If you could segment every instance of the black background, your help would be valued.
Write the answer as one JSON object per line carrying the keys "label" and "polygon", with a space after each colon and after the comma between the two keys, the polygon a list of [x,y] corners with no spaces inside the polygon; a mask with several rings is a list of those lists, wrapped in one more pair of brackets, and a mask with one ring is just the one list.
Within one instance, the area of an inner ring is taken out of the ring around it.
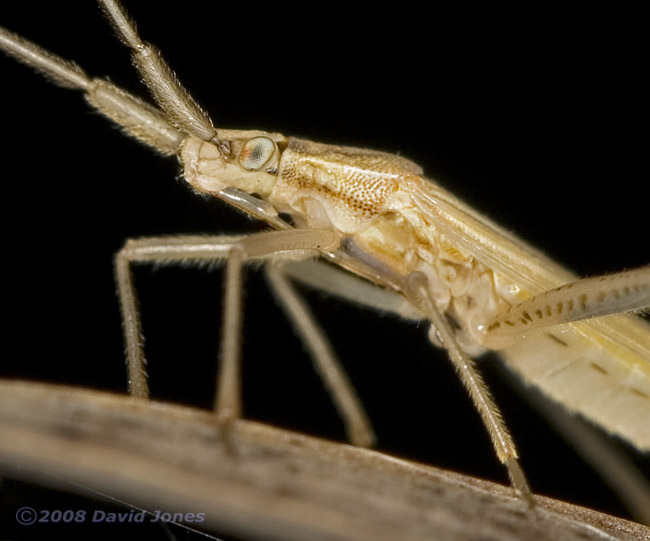
{"label": "black background", "polygon": [[[594,274],[648,263],[647,188],[647,86],[640,27],[631,12],[508,11],[474,10],[454,14],[438,6],[426,15],[405,5],[355,11],[349,6],[321,6],[304,9],[275,4],[266,8],[187,0],[176,9],[156,10],[153,3],[129,3],[143,36],[159,45],[173,68],[219,127],[267,129],[324,142],[363,146],[400,153],[422,165],[427,173],[480,210],[581,274]],[[123,393],[126,384],[121,328],[112,275],[112,258],[126,238],[166,234],[256,232],[262,227],[220,204],[193,195],[180,178],[176,159],[162,159],[122,135],[86,106],[77,93],[55,87],[3,56],[0,60],[3,130],[2,157],[5,353],[0,369],[3,376],[80,385]],[[425,330],[308,293],[312,308],[331,338],[375,424],[380,450],[501,482],[507,482],[478,417],[444,354],[428,346]],[[158,399],[209,408],[213,400],[222,275],[198,270],[141,268],[136,274],[143,316],[152,393]],[[274,305],[259,274],[247,276],[244,387],[246,417],[330,438],[343,439],[340,421],[300,345]],[[524,466],[534,491],[625,516],[626,512],[597,477],[529,407],[501,382],[492,357],[480,363],[519,445]],[[78,63],[94,76],[105,76],[130,90],[145,95],[123,49],[91,2],[35,3],[0,7],[1,24]]]}

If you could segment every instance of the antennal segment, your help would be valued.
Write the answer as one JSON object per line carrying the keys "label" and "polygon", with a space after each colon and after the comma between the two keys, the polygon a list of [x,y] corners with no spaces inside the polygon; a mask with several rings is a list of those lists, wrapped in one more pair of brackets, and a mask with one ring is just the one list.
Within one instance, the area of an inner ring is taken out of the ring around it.
{"label": "antennal segment", "polygon": [[[115,122],[128,134],[165,155],[176,155],[184,136],[169,121],[160,110],[102,79],[92,79],[77,65],[43,49],[37,45],[5,29],[0,26],[0,49],[20,62],[32,68],[59,86],[83,91],[87,102],[102,114]],[[37,125],[34,132],[38,136],[42,132]]]}
{"label": "antennal segment", "polygon": [[156,101],[171,123],[182,132],[193,135],[205,141],[214,142],[219,148],[222,154],[227,155],[229,150],[227,144],[219,140],[216,130],[210,118],[182,85],[157,48],[149,43],[142,41],[133,22],[122,5],[117,0],[100,0],[99,3],[120,39],[131,51],[133,62]]}

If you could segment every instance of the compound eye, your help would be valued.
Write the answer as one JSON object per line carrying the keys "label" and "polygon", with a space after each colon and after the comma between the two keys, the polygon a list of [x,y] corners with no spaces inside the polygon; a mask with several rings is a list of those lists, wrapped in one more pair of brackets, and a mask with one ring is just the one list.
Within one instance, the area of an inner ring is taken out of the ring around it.
{"label": "compound eye", "polygon": [[246,142],[239,156],[239,162],[241,166],[248,170],[259,170],[271,159],[275,152],[276,146],[272,140],[263,136],[259,136],[251,139]]}

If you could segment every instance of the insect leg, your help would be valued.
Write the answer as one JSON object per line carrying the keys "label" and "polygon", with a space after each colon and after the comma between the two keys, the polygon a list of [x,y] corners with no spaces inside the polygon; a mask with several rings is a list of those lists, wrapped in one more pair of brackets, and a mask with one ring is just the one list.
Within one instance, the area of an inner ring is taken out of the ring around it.
{"label": "insect leg", "polygon": [[514,341],[517,335],[537,328],[627,311],[640,310],[650,307],[650,266],[633,270],[579,280],[539,294],[512,307],[484,326],[485,337],[484,344],[495,349],[509,345]]}
{"label": "insect leg", "polygon": [[172,264],[226,260],[231,246],[243,237],[239,236],[230,237],[181,236],[177,237],[157,237],[128,240],[122,249],[115,256],[114,269],[121,309],[129,375],[129,391],[134,396],[144,398],[150,396],[145,370],[145,361],[141,334],[141,325],[137,305],[137,299],[131,272],[131,264],[143,263]]}
{"label": "insect leg", "polygon": [[446,349],[474,403],[488,431],[499,460],[506,466],[512,484],[520,493],[529,505],[533,505],[532,495],[527,481],[518,460],[518,454],[513,441],[506,428],[500,412],[490,395],[489,391],[473,362],[461,349],[454,338],[453,331],[428,294],[426,277],[422,273],[414,272],[407,278],[405,286],[405,294],[421,310],[426,314],[439,336],[440,341]]}
{"label": "insect leg", "polygon": [[224,426],[228,426],[241,415],[239,375],[240,355],[239,347],[241,315],[241,287],[243,262],[255,259],[299,259],[316,255],[322,250],[334,249],[338,244],[338,237],[332,232],[313,230],[294,230],[264,232],[242,238],[232,245],[229,250],[225,278],[225,291],[220,373],[215,407],[219,421]]}
{"label": "insect leg", "polygon": [[309,309],[294,289],[285,272],[285,266],[267,265],[266,274],[269,284],[277,299],[292,323],[293,328],[297,331],[314,362],[316,370],[325,384],[330,393],[339,413],[345,424],[348,437],[354,445],[365,447],[373,445],[376,439],[373,430],[359,398],[337,358],[329,342],[320,327],[314,319]]}
{"label": "insect leg", "polygon": [[323,260],[311,260],[288,262],[281,267],[283,274],[289,278],[355,305],[384,313],[388,312],[399,316],[409,321],[419,321],[427,317],[402,295],[392,290],[381,287],[346,271],[322,261]]}
{"label": "insect leg", "polygon": [[180,263],[226,261],[225,292],[220,371],[217,396],[215,406],[220,421],[226,424],[239,417],[241,410],[239,391],[239,350],[241,307],[241,277],[243,263],[254,259],[298,259],[318,254],[319,249],[333,249],[339,243],[334,233],[309,230],[286,230],[241,237],[205,237],[199,236],[147,238],[128,241],[115,257],[115,272],[122,313],[129,371],[129,389],[133,396],[147,398],[149,394],[141,335],[141,327],[137,306],[136,295],[131,273],[131,265],[135,263]]}

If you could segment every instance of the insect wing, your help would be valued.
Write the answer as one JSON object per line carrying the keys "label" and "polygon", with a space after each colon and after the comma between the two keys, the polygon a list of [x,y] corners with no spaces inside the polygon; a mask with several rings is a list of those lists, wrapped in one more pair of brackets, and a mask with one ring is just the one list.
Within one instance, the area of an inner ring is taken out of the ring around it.
{"label": "insect wing", "polygon": [[[517,371],[526,383],[533,383],[570,410],[577,411],[611,431],[625,438],[641,449],[650,450],[650,324],[636,315],[614,315],[532,332],[519,339],[516,344],[499,352],[509,367]],[[433,182],[419,179],[410,181],[409,189],[413,200],[424,221],[450,242],[491,269],[500,277],[519,288],[521,299],[575,280],[575,275],[481,215]]]}

